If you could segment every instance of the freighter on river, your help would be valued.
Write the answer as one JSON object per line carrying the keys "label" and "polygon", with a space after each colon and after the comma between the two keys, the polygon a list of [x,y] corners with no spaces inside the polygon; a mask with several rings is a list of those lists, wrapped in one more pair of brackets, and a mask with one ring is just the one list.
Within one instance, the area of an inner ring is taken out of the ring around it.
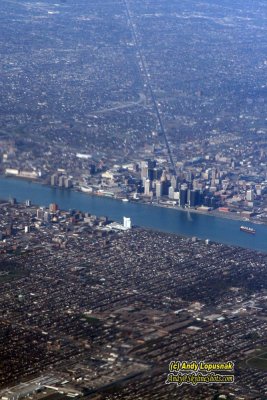
{"label": "freighter on river", "polygon": [[245,226],[240,226],[240,230],[247,233],[254,234],[256,233],[256,230],[252,228]]}

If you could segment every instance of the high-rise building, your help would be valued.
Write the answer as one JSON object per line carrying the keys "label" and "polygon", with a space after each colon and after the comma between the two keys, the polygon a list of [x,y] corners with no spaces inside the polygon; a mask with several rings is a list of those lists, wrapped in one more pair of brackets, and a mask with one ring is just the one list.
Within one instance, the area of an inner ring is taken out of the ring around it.
{"label": "high-rise building", "polygon": [[161,181],[157,181],[156,184],[156,197],[159,198],[162,196],[162,183]]}
{"label": "high-rise building", "polygon": [[151,177],[149,175],[149,179],[155,180],[159,180],[161,178],[162,174],[162,169],[158,168],[154,168],[153,170],[148,170],[152,172]]}
{"label": "high-rise building", "polygon": [[53,174],[51,177],[51,186],[57,186],[58,184],[58,178],[57,174]]}
{"label": "high-rise building", "polygon": [[43,217],[44,221],[45,222],[49,223],[51,220],[51,216],[50,212],[46,211],[44,213],[44,219]]}
{"label": "high-rise building", "polygon": [[181,188],[180,191],[179,205],[182,207],[184,207],[187,203],[187,198],[188,192],[187,188],[185,189],[186,188]]}
{"label": "high-rise building", "polygon": [[64,184],[66,189],[67,188],[71,188],[72,187],[72,183],[71,179],[67,178],[66,177]]}
{"label": "high-rise building", "polygon": [[193,174],[192,171],[186,171],[185,174],[185,178],[187,182],[192,182],[193,178]]}
{"label": "high-rise building", "polygon": [[211,173],[211,180],[214,181],[215,181],[217,172],[216,168],[212,168]]}
{"label": "high-rise building", "polygon": [[173,187],[174,191],[177,189],[177,177],[173,175],[171,178],[171,186]]}
{"label": "high-rise building", "polygon": [[153,180],[153,170],[156,166],[156,161],[149,160],[147,161],[142,161],[140,166],[141,170],[141,178],[148,178],[151,180]]}
{"label": "high-rise building", "polygon": [[180,192],[178,191],[174,191],[173,195],[173,199],[178,201],[179,204],[180,196]]}
{"label": "high-rise building", "polygon": [[171,185],[169,188],[168,195],[169,199],[174,199],[174,189]]}
{"label": "high-rise building", "polygon": [[41,221],[43,221],[45,208],[44,207],[40,207],[39,209],[38,207],[36,214],[36,218]]}
{"label": "high-rise building", "polygon": [[141,179],[147,179],[148,177],[148,167],[146,162],[141,162]]}
{"label": "high-rise building", "polygon": [[190,207],[194,207],[200,204],[200,194],[199,190],[189,190],[188,197],[188,203]]}
{"label": "high-rise building", "polygon": [[58,205],[55,203],[51,203],[49,206],[49,211],[53,213],[55,213],[58,209]]}
{"label": "high-rise building", "polygon": [[131,219],[128,217],[123,217],[123,224],[124,228],[129,229],[131,229]]}
{"label": "high-rise building", "polygon": [[153,161],[149,160],[148,163],[148,179],[152,180],[157,178],[154,177],[154,176],[156,168],[156,161]]}
{"label": "high-rise building", "polygon": [[252,189],[248,190],[247,189],[246,196],[246,200],[250,202],[253,202],[254,198],[254,194]]}
{"label": "high-rise building", "polygon": [[164,195],[168,196],[169,192],[169,188],[171,185],[169,180],[165,180],[163,181],[162,182],[162,195]]}
{"label": "high-rise building", "polygon": [[148,179],[146,179],[144,188],[144,192],[145,196],[150,196],[151,192],[150,194],[151,190],[151,181]]}
{"label": "high-rise building", "polygon": [[59,187],[64,187],[65,185],[65,177],[64,176],[60,176],[58,180],[58,183]]}

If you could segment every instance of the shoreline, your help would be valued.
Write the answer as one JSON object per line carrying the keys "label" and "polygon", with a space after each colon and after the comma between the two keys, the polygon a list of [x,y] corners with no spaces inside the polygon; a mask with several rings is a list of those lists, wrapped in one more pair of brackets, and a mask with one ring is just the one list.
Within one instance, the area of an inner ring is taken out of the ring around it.
{"label": "shoreline", "polygon": [[[141,198],[136,201],[128,198],[129,203],[134,204],[141,204],[143,205],[157,207],[179,211],[186,213],[191,213],[213,217],[222,219],[226,219],[243,222],[249,223],[255,225],[267,225],[267,222],[261,221],[257,221],[240,216],[231,212],[225,213],[220,212],[216,209],[208,211],[198,210],[194,208],[185,208],[173,205],[153,202],[147,202]],[[32,184],[37,184],[48,187],[48,188],[63,191],[71,191],[82,194],[86,196],[91,196],[97,198],[97,197],[101,198],[110,199],[115,201],[122,202],[122,199],[110,196],[101,195],[97,194],[88,192],[84,192],[77,187],[67,188],[62,187],[52,186],[39,179],[34,180],[26,177],[0,175],[0,178],[11,179],[17,179],[25,181]]]}

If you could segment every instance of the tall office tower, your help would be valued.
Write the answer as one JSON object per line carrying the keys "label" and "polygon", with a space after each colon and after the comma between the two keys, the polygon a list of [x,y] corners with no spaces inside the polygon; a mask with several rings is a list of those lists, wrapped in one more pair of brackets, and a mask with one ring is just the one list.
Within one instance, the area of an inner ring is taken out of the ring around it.
{"label": "tall office tower", "polygon": [[58,180],[58,183],[59,187],[64,187],[65,183],[65,177],[64,176],[60,176]]}
{"label": "tall office tower", "polygon": [[26,200],[25,203],[27,207],[30,207],[31,205],[31,200]]}
{"label": "tall office tower", "polygon": [[252,202],[254,199],[254,194],[252,189],[248,190],[246,192],[246,200],[250,202]]}
{"label": "tall office tower", "polygon": [[185,172],[185,178],[187,182],[192,182],[193,178],[193,174],[192,171],[189,171]]}
{"label": "tall office tower", "polygon": [[156,166],[156,161],[154,160],[148,160],[147,164],[149,169],[154,169]]}
{"label": "tall office tower", "polygon": [[162,182],[158,181],[156,183],[156,197],[159,198],[162,196]]}
{"label": "tall office tower", "polygon": [[148,180],[149,178],[152,182],[154,178],[153,179],[154,175],[154,169],[152,169],[148,168],[148,173],[147,174]]}
{"label": "tall office tower", "polygon": [[216,168],[212,168],[211,173],[211,179],[213,182],[216,178],[217,172]]}
{"label": "tall office tower", "polygon": [[199,180],[201,179],[194,179],[193,182],[193,189],[197,190],[201,190],[203,186],[203,183]]}
{"label": "tall office tower", "polygon": [[187,197],[188,191],[187,187],[186,189],[181,187],[180,191],[180,195],[179,204],[182,208],[183,207],[187,204]]}
{"label": "tall office tower", "polygon": [[123,217],[123,224],[124,228],[129,229],[131,229],[131,219],[127,217]]}
{"label": "tall office tower", "polygon": [[173,175],[171,178],[171,186],[173,187],[174,191],[177,189],[177,177]]}
{"label": "tall office tower", "polygon": [[58,178],[57,174],[53,174],[51,177],[51,186],[57,186],[58,184]]}
{"label": "tall office tower", "polygon": [[174,191],[173,195],[173,199],[178,201],[178,205],[180,202],[180,192],[178,191]]}
{"label": "tall office tower", "polygon": [[163,182],[167,180],[167,174],[165,170],[164,170],[160,179],[162,183]]}
{"label": "tall office tower", "polygon": [[142,180],[142,187],[145,188],[145,185],[147,178],[143,177]]}
{"label": "tall office tower", "polygon": [[41,221],[43,221],[45,208],[44,207],[40,207],[39,209],[38,207],[36,214],[36,218]]}
{"label": "tall office tower", "polygon": [[51,220],[51,216],[50,212],[46,211],[44,213],[44,219],[43,217],[44,222],[50,222]]}
{"label": "tall office tower", "polygon": [[148,166],[148,179],[152,180],[155,179],[154,176],[154,170],[156,166],[156,161],[153,161],[149,160],[147,164]]}
{"label": "tall office tower", "polygon": [[148,179],[146,179],[144,187],[144,192],[145,196],[150,196],[151,192],[150,194],[151,188],[151,181]]}
{"label": "tall office tower", "polygon": [[168,195],[169,199],[174,199],[174,188],[171,186],[170,186],[168,191]]}
{"label": "tall office tower", "polygon": [[190,207],[194,207],[200,204],[200,194],[199,190],[189,190],[188,197],[188,202]]}
{"label": "tall office tower", "polygon": [[148,177],[148,163],[146,161],[142,161],[140,166],[141,170],[141,179],[147,179]]}
{"label": "tall office tower", "polygon": [[158,168],[154,168],[152,171],[151,169],[152,173],[152,178],[149,179],[155,180],[159,180],[161,178],[162,174],[162,169]]}
{"label": "tall office tower", "polygon": [[55,203],[51,203],[49,206],[49,211],[53,213],[55,213],[58,209],[58,205]]}
{"label": "tall office tower", "polygon": [[168,196],[169,192],[169,188],[171,185],[170,181],[168,180],[167,179],[164,183],[163,181],[162,194]]}
{"label": "tall office tower", "polygon": [[187,190],[188,189],[188,185],[185,183],[181,184],[181,185],[180,189],[183,190]]}
{"label": "tall office tower", "polygon": [[71,179],[67,178],[66,177],[64,184],[66,189],[67,188],[71,188],[72,187],[72,183]]}

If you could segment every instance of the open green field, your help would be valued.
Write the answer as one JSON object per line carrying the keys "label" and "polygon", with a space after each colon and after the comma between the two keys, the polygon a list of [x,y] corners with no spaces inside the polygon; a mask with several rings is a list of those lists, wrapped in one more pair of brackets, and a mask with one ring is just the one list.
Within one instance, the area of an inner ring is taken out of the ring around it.
{"label": "open green field", "polygon": [[1,262],[0,263],[0,283],[4,283],[18,279],[19,279],[26,275],[27,273],[19,264],[3,261]]}
{"label": "open green field", "polygon": [[267,371],[267,350],[265,347],[264,349],[258,350],[247,359],[245,363],[248,366],[252,368],[255,368]]}
{"label": "open green field", "polygon": [[4,283],[18,279],[23,278],[21,277],[25,276],[25,272],[21,271],[12,271],[14,272],[9,272],[6,274],[1,274],[0,277],[0,283]]}

